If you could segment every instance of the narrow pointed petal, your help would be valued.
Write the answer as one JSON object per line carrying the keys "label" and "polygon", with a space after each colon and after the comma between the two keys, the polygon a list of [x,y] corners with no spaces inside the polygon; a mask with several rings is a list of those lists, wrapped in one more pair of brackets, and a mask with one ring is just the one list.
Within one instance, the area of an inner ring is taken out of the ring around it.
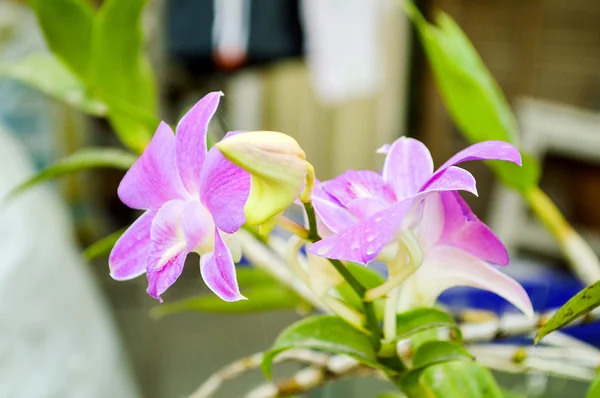
{"label": "narrow pointed petal", "polygon": [[416,293],[426,302],[433,303],[441,293],[449,288],[457,286],[468,286],[490,291],[504,298],[529,317],[533,317],[533,309],[530,299],[523,287],[516,281],[498,270],[493,266],[460,249],[449,246],[440,246],[427,252],[423,264],[411,278],[417,277]]}
{"label": "narrow pointed petal", "polygon": [[478,194],[476,187],[476,181],[473,175],[466,170],[455,166],[450,166],[435,174],[430,178],[418,192],[449,191],[454,191],[461,190],[469,192],[477,196]]}
{"label": "narrow pointed petal", "polygon": [[244,208],[246,202],[250,191],[250,174],[225,158],[218,148],[214,147],[208,152],[201,175],[200,198],[202,202],[210,211],[218,228],[223,231],[230,234],[236,231],[245,223],[246,219]]}
{"label": "narrow pointed petal", "polygon": [[170,199],[184,199],[189,196],[179,176],[176,165],[175,144],[175,137],[170,127],[166,123],[161,122],[152,140],[143,153],[125,175],[118,188],[118,195],[122,202],[131,208],[148,210],[159,208]]}
{"label": "narrow pointed petal", "polygon": [[383,180],[392,187],[399,201],[417,193],[419,189],[433,175],[433,162],[429,151],[424,144],[417,140],[411,138],[401,137],[392,144],[388,151],[385,161],[382,173]]}
{"label": "narrow pointed petal", "polygon": [[109,265],[111,277],[116,280],[126,280],[134,278],[145,273],[148,254],[151,242],[150,237],[151,224],[156,214],[156,211],[146,211],[132,224],[118,240],[112,250],[109,257]]}
{"label": "narrow pointed petal", "polygon": [[392,191],[385,183],[383,179],[378,173],[368,170],[350,170],[333,179],[326,181],[321,184],[323,190],[336,199],[342,205],[348,207],[350,203],[358,199],[365,198],[380,198],[390,204],[395,202],[395,197]]}
{"label": "narrow pointed petal", "polygon": [[230,252],[216,228],[214,237],[215,243],[215,251],[201,256],[200,262],[200,269],[203,280],[212,291],[223,300],[230,302],[246,299],[240,293],[236,277],[235,266]]}
{"label": "narrow pointed petal", "polygon": [[346,260],[366,264],[377,256],[391,239],[405,216],[411,205],[411,200],[405,200],[385,210],[379,212],[367,219],[359,222],[347,229],[330,237],[321,240],[313,244],[308,248],[309,252],[319,256],[333,259]]}
{"label": "narrow pointed petal", "polygon": [[444,169],[466,161],[483,160],[499,160],[508,161],[516,164],[521,165],[521,156],[516,147],[509,143],[502,141],[497,141],[491,140],[474,144],[457,153],[438,169],[438,172]]}
{"label": "narrow pointed petal", "polygon": [[182,213],[182,229],[188,251],[195,251],[200,254],[213,251],[214,245],[214,238],[213,233],[215,225],[211,214],[208,209],[196,200],[186,202],[183,208]]}
{"label": "narrow pointed petal", "polygon": [[199,191],[199,187],[201,179],[201,172],[206,154],[207,150],[206,138],[209,123],[218,106],[220,98],[224,93],[218,92],[211,92],[198,101],[182,118],[177,125],[176,134],[176,140],[177,166],[183,182],[190,193],[197,194]]}
{"label": "narrow pointed petal", "polygon": [[161,301],[160,297],[178,278],[182,271],[186,256],[189,252],[184,233],[182,229],[182,217],[186,202],[178,200],[167,202],[167,203],[161,207],[154,218],[151,227],[151,238],[152,242],[150,246],[146,271],[148,279],[148,287],[147,291],[149,295]]}
{"label": "narrow pointed petal", "polygon": [[506,249],[503,244],[493,231],[477,218],[463,198],[456,192],[443,192],[440,195],[444,210],[444,231],[439,244],[451,245],[462,249],[482,260],[500,265],[508,265],[509,261],[509,257]]}

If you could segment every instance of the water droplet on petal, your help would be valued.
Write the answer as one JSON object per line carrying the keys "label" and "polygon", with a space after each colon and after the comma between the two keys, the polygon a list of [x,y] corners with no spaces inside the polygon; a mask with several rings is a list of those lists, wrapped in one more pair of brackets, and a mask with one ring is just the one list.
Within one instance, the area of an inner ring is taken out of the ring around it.
{"label": "water droplet on petal", "polygon": [[360,246],[358,242],[354,242],[350,247],[351,250],[355,250],[359,248]]}
{"label": "water droplet on petal", "polygon": [[375,235],[373,234],[369,235],[366,237],[366,241],[368,242],[372,242],[375,238]]}
{"label": "water droplet on petal", "polygon": [[317,250],[316,254],[322,256],[327,254],[331,248],[331,246],[329,245],[323,245]]}

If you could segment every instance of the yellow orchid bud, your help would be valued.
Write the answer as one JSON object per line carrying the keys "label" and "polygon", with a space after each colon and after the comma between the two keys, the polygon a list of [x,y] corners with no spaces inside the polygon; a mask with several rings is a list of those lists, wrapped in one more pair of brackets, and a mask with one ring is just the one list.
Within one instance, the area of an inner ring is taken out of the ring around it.
{"label": "yellow orchid bud", "polygon": [[306,184],[308,170],[312,168],[305,159],[305,154],[295,139],[280,132],[266,131],[256,131],[237,134],[223,140],[216,145],[227,159],[250,173],[251,179],[250,193],[244,209],[248,225],[260,225],[280,213],[296,199]]}

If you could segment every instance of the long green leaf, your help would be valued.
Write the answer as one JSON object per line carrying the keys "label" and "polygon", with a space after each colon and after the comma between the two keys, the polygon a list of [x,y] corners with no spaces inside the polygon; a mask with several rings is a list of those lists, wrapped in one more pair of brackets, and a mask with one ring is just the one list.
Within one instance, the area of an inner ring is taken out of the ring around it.
{"label": "long green leaf", "polygon": [[434,308],[420,308],[398,314],[397,319],[397,331],[396,340],[400,340],[408,338],[417,333],[433,329],[442,328],[447,328],[453,331],[458,341],[462,344],[462,334],[451,315],[441,310]]}
{"label": "long green leaf", "polygon": [[12,197],[35,185],[45,181],[62,177],[79,171],[98,168],[113,168],[123,170],[129,169],[136,160],[138,158],[129,152],[115,148],[87,147],[76,151],[68,156],[47,167],[12,190],[7,197]]}
{"label": "long green leaf", "polygon": [[143,50],[143,40],[141,28],[141,14],[147,0],[105,0],[101,8],[94,19],[91,74],[93,82],[109,105],[109,118],[119,137],[125,145],[139,152],[147,145],[154,129],[148,129],[147,125],[132,117],[130,112],[124,110],[122,104],[115,104],[115,99],[153,115],[156,111],[157,99],[154,75]]}
{"label": "long green leaf", "polygon": [[63,60],[70,69],[84,81],[87,77],[89,69],[92,28],[94,11],[90,3],[83,0],[27,0],[37,17],[47,43],[53,53]]}
{"label": "long green leaf", "polygon": [[572,298],[564,305],[541,327],[536,336],[534,342],[536,344],[544,337],[548,334],[568,324],[577,318],[589,312],[600,305],[600,280],[584,289]]}
{"label": "long green leaf", "polygon": [[84,250],[83,255],[86,260],[91,260],[105,256],[109,256],[108,255],[121,235],[125,232],[126,228],[122,228],[90,245]]}
{"label": "long green leaf", "polygon": [[105,115],[108,107],[98,98],[94,97],[84,83],[64,65],[61,61],[51,54],[33,54],[13,64],[0,67],[0,76],[5,76],[17,80],[30,86],[38,90],[47,95],[74,107],[88,114],[99,116]]}
{"label": "long green leaf", "polygon": [[271,378],[271,368],[274,357],[283,352],[295,348],[306,348],[324,351],[330,353],[343,354],[354,358],[364,364],[374,367],[383,367],[376,361],[376,355],[369,336],[360,332],[338,317],[327,315],[306,318],[289,326],[278,336],[271,349],[265,353],[262,365],[262,369],[267,378]]}
{"label": "long green leaf", "polygon": [[[449,15],[442,12],[437,13],[434,26],[427,22],[412,2],[407,0],[405,4],[409,16],[415,24],[445,104],[451,117],[463,135],[471,142],[478,142],[486,140],[502,140],[518,145],[518,130],[515,118],[501,90],[466,35]],[[502,162],[496,162],[493,167],[506,185],[521,191],[525,190],[538,182],[540,168],[531,156],[524,156],[523,166],[519,168]]]}
{"label": "long green leaf", "polygon": [[248,299],[235,302],[226,302],[213,294],[200,296],[169,303],[164,303],[153,308],[150,313],[152,317],[158,319],[173,314],[192,311],[232,314],[249,313],[291,309],[296,308],[302,304],[302,300],[293,292],[277,284],[271,284],[251,288],[241,289],[242,294]]}

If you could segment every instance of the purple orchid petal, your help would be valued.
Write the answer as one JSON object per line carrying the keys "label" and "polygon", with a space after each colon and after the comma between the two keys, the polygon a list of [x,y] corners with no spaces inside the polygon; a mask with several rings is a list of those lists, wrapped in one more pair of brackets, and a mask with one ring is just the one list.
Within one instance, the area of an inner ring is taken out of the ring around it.
{"label": "purple orchid petal", "polygon": [[502,141],[497,141],[491,140],[474,144],[457,153],[452,157],[437,170],[437,172],[449,167],[463,162],[477,160],[499,160],[508,161],[516,164],[521,165],[521,156],[516,147],[509,143]]}
{"label": "purple orchid petal", "polygon": [[436,246],[443,235],[444,228],[445,214],[443,203],[439,193],[427,194],[418,206],[414,206],[407,216],[407,220],[411,220],[409,227],[414,230],[424,250]]}
{"label": "purple orchid petal", "polygon": [[378,154],[384,154],[384,155],[388,154],[391,149],[392,145],[388,144],[385,144],[376,150],[377,155]]}
{"label": "purple orchid petal", "polygon": [[148,268],[146,272],[148,283],[147,293],[152,297],[163,303],[161,296],[178,278],[182,273],[188,253],[185,249],[174,253],[164,264],[162,269],[152,268]]}
{"label": "purple orchid petal", "polygon": [[177,125],[176,133],[176,152],[177,166],[183,182],[190,193],[195,194],[199,193],[199,187],[201,179],[201,172],[207,151],[206,138],[209,123],[218,106],[220,98],[223,94],[220,92],[211,92],[198,101],[182,118]]}
{"label": "purple orchid petal", "polygon": [[182,211],[182,229],[185,239],[188,251],[193,251],[199,248],[199,253],[213,251],[214,244],[213,239],[213,233],[215,225],[211,214],[207,208],[199,201],[193,200],[186,203]]}
{"label": "purple orchid petal", "polygon": [[317,223],[323,225],[318,225],[319,233],[322,237],[331,235],[344,230],[350,227],[359,220],[345,208],[334,202],[313,196],[312,201],[317,218]]}
{"label": "purple orchid petal", "polygon": [[365,198],[380,198],[386,201],[390,204],[396,201],[391,189],[387,186],[382,178],[378,173],[368,170],[350,170],[331,180],[322,183],[322,189],[333,197],[343,205],[347,206],[356,199]]}
{"label": "purple orchid petal", "polygon": [[180,200],[174,200],[166,203],[159,209],[151,225],[151,238],[152,242],[149,250],[146,271],[148,279],[148,294],[162,302],[160,295],[166,291],[176,280],[182,271],[186,256],[189,252],[184,234],[182,228],[182,217],[184,209],[187,203]]}
{"label": "purple orchid petal", "polygon": [[203,280],[212,291],[223,300],[229,302],[246,299],[240,293],[236,277],[235,266],[230,252],[220,235],[219,230],[215,228],[215,233],[214,237],[215,243],[215,251],[204,255],[200,258],[200,269]]}
{"label": "purple orchid petal", "polygon": [[450,166],[433,175],[421,188],[418,192],[450,191],[454,191],[461,190],[469,192],[477,196],[478,194],[476,187],[476,181],[473,175],[466,170],[455,166]]}
{"label": "purple orchid petal", "polygon": [[221,152],[215,147],[208,152],[201,175],[200,198],[202,202],[210,211],[218,228],[227,233],[232,233],[236,231],[245,223],[246,219],[244,211],[244,206],[248,197],[250,189],[250,174],[246,171],[235,165],[225,158]]}
{"label": "purple orchid petal", "polygon": [[172,199],[184,199],[189,196],[181,180],[177,171],[175,149],[175,137],[170,127],[166,123],[161,122],[151,142],[140,157],[124,176],[118,188],[118,195],[122,202],[131,208],[148,210],[160,208],[163,204]]}
{"label": "purple orchid petal", "polygon": [[473,255],[482,260],[500,265],[508,265],[509,261],[509,257],[506,249],[498,237],[494,234],[492,230],[477,218],[468,205],[457,192],[444,192],[440,195],[443,206],[445,215],[444,230],[440,240],[440,244],[452,245],[461,249]]}
{"label": "purple orchid petal", "polygon": [[441,293],[449,288],[457,286],[468,286],[490,291],[502,297],[514,305],[529,317],[533,317],[533,310],[531,302],[524,288],[516,281],[498,270],[493,266],[460,249],[449,246],[439,246],[425,253],[424,262],[411,278],[416,278],[417,289],[421,297],[426,301],[425,305],[433,303]]}
{"label": "purple orchid petal", "polygon": [[407,212],[412,204],[412,200],[405,200],[373,215],[369,218],[363,221],[357,223],[345,230],[330,237],[321,240],[311,245],[308,250],[312,253],[319,256],[333,259],[346,260],[366,264],[375,258],[392,238]]}
{"label": "purple orchid petal", "polygon": [[348,206],[348,210],[355,216],[359,219],[365,219],[370,217],[376,213],[390,207],[389,203],[379,198],[360,198],[351,202]]}
{"label": "purple orchid petal", "polygon": [[393,143],[387,154],[382,173],[383,180],[393,188],[398,201],[402,200],[415,194],[433,174],[433,162],[429,151],[424,144],[417,140],[411,138],[401,137]]}
{"label": "purple orchid petal", "polygon": [[134,278],[143,274],[146,270],[146,261],[151,242],[150,237],[151,224],[157,212],[153,210],[144,213],[132,224],[118,240],[115,244],[109,256],[109,265],[111,277],[116,280],[126,280]]}

